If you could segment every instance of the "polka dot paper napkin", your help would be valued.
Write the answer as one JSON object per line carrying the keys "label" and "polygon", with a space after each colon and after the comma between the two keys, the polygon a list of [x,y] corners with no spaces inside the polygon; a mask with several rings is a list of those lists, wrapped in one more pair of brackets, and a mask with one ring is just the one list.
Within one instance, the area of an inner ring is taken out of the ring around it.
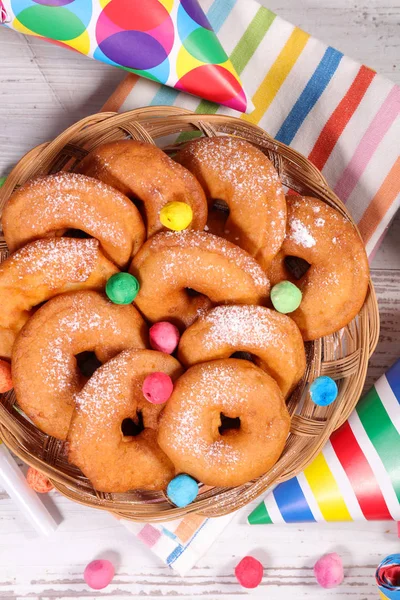
{"label": "polka dot paper napkin", "polygon": [[42,37],[57,44],[73,49],[97,60],[108,63],[154,81],[228,106],[238,111],[246,112],[253,108],[247,97],[236,72],[197,0],[142,0],[138,1],[116,0],[0,0],[0,22],[22,33]]}

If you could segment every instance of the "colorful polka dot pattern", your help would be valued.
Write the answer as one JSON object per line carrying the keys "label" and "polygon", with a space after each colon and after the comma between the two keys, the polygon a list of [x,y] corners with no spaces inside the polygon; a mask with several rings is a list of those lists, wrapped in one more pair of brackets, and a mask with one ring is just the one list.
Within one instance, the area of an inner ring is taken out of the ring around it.
{"label": "colorful polka dot pattern", "polygon": [[208,100],[245,112],[247,107],[247,99],[239,78],[197,0],[144,0],[140,2],[128,2],[124,0],[10,0],[15,17],[11,26],[22,33],[40,36],[54,43],[69,47],[89,56],[183,91],[200,96]]}

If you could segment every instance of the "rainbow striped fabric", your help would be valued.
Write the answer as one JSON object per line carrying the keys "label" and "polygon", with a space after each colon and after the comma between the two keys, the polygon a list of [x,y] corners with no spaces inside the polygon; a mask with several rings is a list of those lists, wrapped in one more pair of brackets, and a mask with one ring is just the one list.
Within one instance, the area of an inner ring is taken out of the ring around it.
{"label": "rainbow striped fabric", "polygon": [[278,485],[250,515],[249,524],[369,520],[400,520],[400,359],[386,374],[381,377],[359,403],[347,422],[333,434],[323,450],[311,464],[298,476]]}
{"label": "rainbow striped fabric", "polygon": [[[366,244],[369,256],[373,255],[400,203],[399,185],[400,175],[399,145],[400,133],[400,88],[391,82],[299,29],[252,0],[201,0],[201,4],[256,108],[252,113],[240,117],[264,128],[268,133],[309,157],[323,173],[337,194],[348,206],[358,224]],[[240,116],[234,111],[129,74],[107,103],[103,110],[127,110],[148,105],[177,105],[202,113],[222,113]]]}

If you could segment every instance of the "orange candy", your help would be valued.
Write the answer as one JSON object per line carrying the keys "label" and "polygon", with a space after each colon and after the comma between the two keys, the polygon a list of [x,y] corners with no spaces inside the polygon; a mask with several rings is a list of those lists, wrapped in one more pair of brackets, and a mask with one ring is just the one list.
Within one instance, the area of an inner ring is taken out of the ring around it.
{"label": "orange candy", "polygon": [[4,393],[10,391],[13,387],[11,375],[11,366],[9,362],[0,359],[0,393]]}
{"label": "orange candy", "polygon": [[28,484],[32,489],[38,493],[47,493],[53,489],[54,487],[50,481],[45,475],[33,468],[29,467],[26,478]]}

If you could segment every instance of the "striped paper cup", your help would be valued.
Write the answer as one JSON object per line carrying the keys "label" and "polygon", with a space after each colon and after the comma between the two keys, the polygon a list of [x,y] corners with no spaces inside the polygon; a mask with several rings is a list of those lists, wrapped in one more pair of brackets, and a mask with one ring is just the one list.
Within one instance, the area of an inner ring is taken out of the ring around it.
{"label": "striped paper cup", "polygon": [[256,524],[370,520],[400,520],[400,359],[375,384],[359,403],[347,422],[333,434],[323,450],[311,464],[298,476],[278,485],[248,517],[249,524]]}

